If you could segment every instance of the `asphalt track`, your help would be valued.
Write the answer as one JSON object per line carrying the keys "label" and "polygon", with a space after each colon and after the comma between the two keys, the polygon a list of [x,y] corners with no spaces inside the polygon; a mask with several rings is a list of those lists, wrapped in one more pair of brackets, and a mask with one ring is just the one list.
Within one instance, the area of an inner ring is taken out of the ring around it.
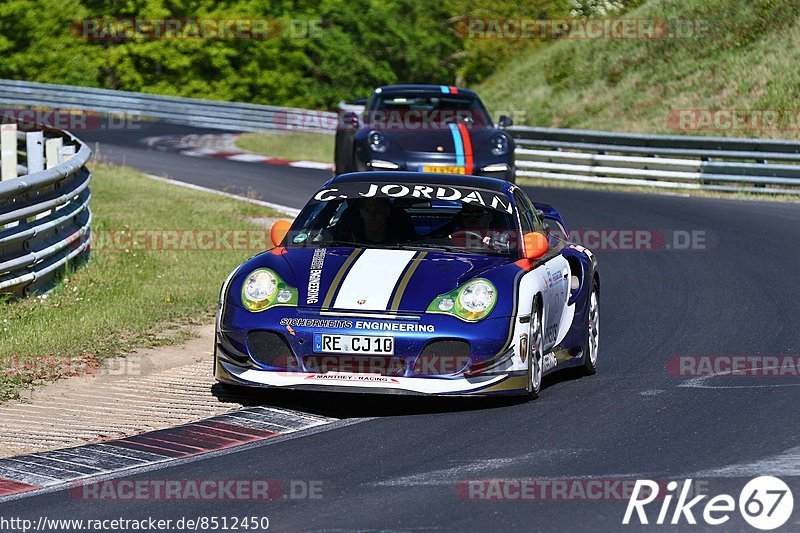
{"label": "asphalt track", "polygon": [[[758,475],[780,475],[795,491],[795,512],[781,531],[800,531],[800,443],[799,378],[721,377],[693,381],[668,374],[665,361],[673,355],[799,355],[800,349],[797,267],[800,262],[800,204],[738,201],[576,190],[528,189],[533,199],[556,205],[571,228],[655,230],[669,236],[673,230],[706,232],[706,249],[643,251],[598,250],[602,277],[600,370],[588,379],[562,373],[547,381],[539,400],[530,402],[431,400],[275,393],[263,394],[258,399],[268,404],[363,421],[218,457],[167,467],[137,477],[153,479],[234,479],[321,480],[322,499],[263,502],[82,502],[62,491],[25,498],[0,505],[0,516],[70,518],[171,518],[209,516],[268,516],[275,531],[428,531],[541,531],[710,530],[709,525],[621,526],[627,501],[472,501],[459,497],[459,481],[507,478],[598,479],[646,478],[660,480],[705,479],[711,494],[728,493],[737,498],[745,481]],[[101,147],[102,156],[146,171],[227,191],[253,190],[263,199],[300,208],[310,192],[324,180],[328,172],[203,159],[145,151],[130,136]],[[736,512],[719,531],[755,531]],[[658,503],[647,514],[655,521]]]}

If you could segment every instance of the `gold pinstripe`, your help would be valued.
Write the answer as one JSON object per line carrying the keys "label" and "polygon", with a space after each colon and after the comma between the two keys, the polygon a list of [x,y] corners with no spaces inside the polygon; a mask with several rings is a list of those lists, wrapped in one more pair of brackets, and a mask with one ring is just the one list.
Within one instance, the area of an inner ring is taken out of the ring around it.
{"label": "gold pinstripe", "polygon": [[355,261],[364,251],[364,249],[355,249],[342,265],[329,287],[322,305],[322,309],[328,309],[330,306],[334,296],[345,275],[351,266]]}
{"label": "gold pinstripe", "polygon": [[409,266],[401,279],[394,297],[393,298],[389,310],[392,311],[397,311],[405,291],[412,276],[423,260],[428,252],[419,252],[412,260]]}

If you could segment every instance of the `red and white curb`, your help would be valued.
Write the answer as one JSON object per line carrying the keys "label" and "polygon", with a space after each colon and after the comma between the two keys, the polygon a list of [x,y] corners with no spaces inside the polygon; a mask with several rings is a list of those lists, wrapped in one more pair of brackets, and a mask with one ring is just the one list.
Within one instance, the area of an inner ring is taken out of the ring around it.
{"label": "red and white curb", "polygon": [[109,441],[58,450],[0,459],[0,502],[34,491],[62,486],[79,481],[121,473],[163,463],[178,461],[253,444],[300,431],[334,423],[336,419],[284,409],[268,407],[251,407],[192,423]]}
{"label": "red and white curb", "polygon": [[256,163],[262,163],[274,165],[286,165],[294,167],[324,170],[333,170],[333,164],[311,161],[294,161],[281,158],[266,156],[244,151],[235,146],[235,140],[241,134],[221,134],[217,135],[158,136],[145,138],[144,142],[149,149],[180,154],[185,156],[224,159],[241,162]]}

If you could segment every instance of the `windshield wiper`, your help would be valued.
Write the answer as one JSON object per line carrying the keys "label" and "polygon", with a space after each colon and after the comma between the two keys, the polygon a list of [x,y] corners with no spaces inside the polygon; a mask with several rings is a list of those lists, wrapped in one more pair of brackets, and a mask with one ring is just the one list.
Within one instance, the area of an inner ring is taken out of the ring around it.
{"label": "windshield wiper", "polygon": [[440,244],[426,243],[417,243],[410,242],[398,245],[402,247],[413,248],[423,248],[434,249],[446,251],[462,251],[463,249],[459,247],[451,245]]}
{"label": "windshield wiper", "polygon": [[497,255],[504,256],[508,255],[508,252],[498,248],[492,247],[485,249],[477,249],[467,248],[451,245],[427,243],[406,243],[401,247],[424,249],[430,249],[460,253],[484,255]]}
{"label": "windshield wiper", "polygon": [[351,241],[331,239],[332,240],[326,240],[313,242],[313,244],[320,246],[345,246],[362,247],[366,246],[365,244]]}
{"label": "windshield wiper", "polygon": [[333,246],[341,246],[367,248],[378,248],[399,249],[405,247],[401,244],[389,243],[375,243],[357,242],[333,239],[322,241],[314,242],[315,245],[328,247]]}

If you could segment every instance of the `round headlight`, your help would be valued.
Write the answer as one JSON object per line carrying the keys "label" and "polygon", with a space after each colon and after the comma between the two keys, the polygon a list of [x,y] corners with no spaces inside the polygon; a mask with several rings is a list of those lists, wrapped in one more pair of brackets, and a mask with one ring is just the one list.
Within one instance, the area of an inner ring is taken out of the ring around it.
{"label": "round headlight", "polygon": [[451,298],[443,298],[439,301],[438,306],[439,310],[446,312],[452,310],[455,304],[454,300]]}
{"label": "round headlight", "polygon": [[247,277],[244,284],[244,294],[245,298],[253,302],[262,302],[269,299],[274,295],[277,288],[277,281],[274,275],[269,270],[256,270]]}
{"label": "round headlight", "polygon": [[371,131],[368,136],[370,148],[374,151],[379,152],[385,152],[387,148],[387,142],[385,136],[381,132],[377,131]]}
{"label": "round headlight", "polygon": [[493,136],[491,140],[491,152],[495,155],[503,155],[508,153],[508,141],[507,137],[503,134],[498,134]]}
{"label": "round headlight", "polygon": [[277,301],[281,303],[284,303],[289,302],[292,296],[292,292],[286,289],[283,289],[278,293],[277,297]]}
{"label": "round headlight", "polygon": [[463,289],[458,296],[459,304],[467,311],[473,313],[480,313],[485,311],[493,306],[495,298],[495,290],[492,285],[484,281],[477,281],[470,284]]}

